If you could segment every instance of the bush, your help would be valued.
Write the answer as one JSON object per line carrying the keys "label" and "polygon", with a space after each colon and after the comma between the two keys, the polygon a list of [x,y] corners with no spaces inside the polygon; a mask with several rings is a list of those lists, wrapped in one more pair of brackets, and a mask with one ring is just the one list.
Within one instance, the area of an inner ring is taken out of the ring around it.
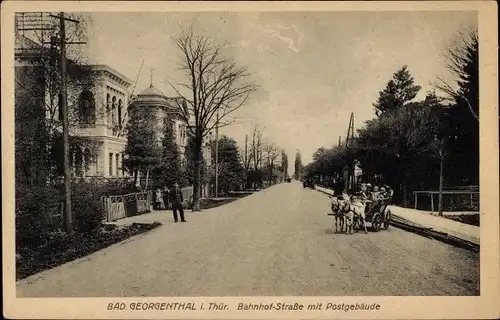
{"label": "bush", "polygon": [[51,186],[43,186],[33,187],[16,185],[16,197],[15,201],[16,205],[16,236],[21,240],[35,240],[42,235],[57,229],[57,222],[55,218],[60,214],[60,203],[62,199],[61,195],[58,189]]}
{"label": "bush", "polygon": [[86,182],[81,182],[74,186],[72,194],[72,207],[75,230],[79,232],[87,232],[95,230],[101,226],[104,216],[104,209],[102,201],[103,191],[96,188],[94,184]]}
{"label": "bush", "polygon": [[[16,248],[29,246],[33,243],[40,243],[48,241],[52,237],[57,236],[64,227],[64,217],[61,210],[64,202],[64,184],[60,182],[54,185],[27,186],[20,183],[16,183]],[[72,204],[73,226],[76,233],[92,233],[101,227],[105,215],[102,201],[102,197],[107,194],[123,194],[135,192],[128,180],[117,180],[107,181],[103,179],[93,179],[89,181],[72,181]]]}

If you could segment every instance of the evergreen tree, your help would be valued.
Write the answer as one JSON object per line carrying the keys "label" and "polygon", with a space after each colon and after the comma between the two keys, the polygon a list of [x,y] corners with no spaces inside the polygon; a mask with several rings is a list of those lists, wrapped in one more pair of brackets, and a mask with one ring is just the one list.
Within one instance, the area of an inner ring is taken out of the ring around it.
{"label": "evergreen tree", "polygon": [[288,177],[288,157],[285,151],[286,150],[282,150],[281,158],[282,162],[281,164],[283,172],[284,178],[285,179],[289,178]]}
{"label": "evergreen tree", "polygon": [[295,171],[294,175],[296,180],[300,180],[303,167],[302,162],[300,151],[297,151],[296,153],[294,167],[295,167]]}
{"label": "evergreen tree", "polygon": [[156,123],[156,118],[148,109],[132,109],[130,112],[130,117],[127,126],[127,142],[125,150],[125,157],[123,163],[124,167],[126,168],[134,174],[134,185],[136,182],[138,171],[144,171],[153,169],[160,163],[161,150],[160,146],[157,142],[154,130],[150,123]]}
{"label": "evergreen tree", "polygon": [[181,155],[178,146],[176,142],[176,138],[172,123],[168,120],[164,126],[164,135],[162,141],[162,148],[160,164],[155,170],[155,176],[159,181],[160,185],[172,187],[175,182],[179,182],[180,186],[184,184],[184,173],[181,167]]}
{"label": "evergreen tree", "polygon": [[448,69],[455,77],[454,83],[450,84],[441,79],[441,83],[437,87],[447,95],[451,104],[447,110],[446,119],[447,139],[451,148],[448,159],[446,178],[450,183],[462,185],[479,183],[479,62],[478,41],[477,30],[473,30],[468,34],[459,33],[461,40],[449,49],[447,53]]}
{"label": "evergreen tree", "polygon": [[[218,182],[219,188],[223,191],[229,191],[242,184],[244,170],[240,161],[240,157],[236,141],[233,139],[223,136],[218,142],[219,145],[218,150],[219,154],[218,159]],[[215,140],[212,144],[212,156],[213,166],[215,166]]]}
{"label": "evergreen tree", "polygon": [[398,109],[408,103],[415,98],[421,88],[421,86],[414,84],[414,80],[407,68],[407,66],[404,66],[393,75],[393,79],[389,81],[385,89],[380,92],[376,103],[373,104],[376,110],[376,115],[379,116],[388,111],[393,111]]}

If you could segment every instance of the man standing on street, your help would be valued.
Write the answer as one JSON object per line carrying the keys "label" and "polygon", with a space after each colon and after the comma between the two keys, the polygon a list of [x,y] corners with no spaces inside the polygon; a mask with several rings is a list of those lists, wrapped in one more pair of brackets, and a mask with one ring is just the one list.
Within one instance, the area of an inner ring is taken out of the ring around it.
{"label": "man standing on street", "polygon": [[172,191],[171,192],[171,200],[173,212],[174,221],[178,223],[177,211],[178,209],[180,214],[181,222],[186,222],[185,217],[184,219],[183,202],[183,196],[180,188],[178,183],[176,182]]}

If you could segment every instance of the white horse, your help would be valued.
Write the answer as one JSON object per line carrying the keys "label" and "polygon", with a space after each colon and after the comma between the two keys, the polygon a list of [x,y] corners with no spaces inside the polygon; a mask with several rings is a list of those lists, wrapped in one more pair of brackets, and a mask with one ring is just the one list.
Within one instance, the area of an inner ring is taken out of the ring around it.
{"label": "white horse", "polygon": [[333,214],[335,218],[335,231],[338,232],[340,226],[340,230],[342,233],[344,226],[344,218],[343,213],[341,209],[341,205],[340,200],[339,200],[335,197],[331,196],[331,209]]}
{"label": "white horse", "polygon": [[365,232],[365,234],[367,234],[366,219],[365,213],[366,207],[366,203],[362,201],[355,199],[351,198],[348,202],[349,210],[347,214],[345,215],[348,227],[348,234],[350,230],[351,235],[353,231],[353,225],[355,216],[357,216],[360,221],[362,221]]}
{"label": "white horse", "polygon": [[[340,228],[341,233],[344,229],[344,226],[348,227],[347,226],[346,219],[346,215],[349,211],[349,202],[348,197],[345,193],[340,197],[330,196],[331,200],[332,200],[331,205],[331,209],[335,218],[335,229],[337,233]],[[346,229],[347,232],[347,227]]]}

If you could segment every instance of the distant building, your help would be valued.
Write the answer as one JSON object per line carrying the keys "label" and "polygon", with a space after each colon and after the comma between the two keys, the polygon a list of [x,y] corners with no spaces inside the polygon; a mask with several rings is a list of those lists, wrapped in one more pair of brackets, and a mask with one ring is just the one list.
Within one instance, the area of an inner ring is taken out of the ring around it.
{"label": "distant building", "polygon": [[[165,125],[171,125],[175,135],[176,143],[179,148],[181,156],[181,164],[186,165],[186,149],[188,146],[188,140],[191,133],[189,124],[193,122],[185,118],[187,106],[186,102],[181,97],[169,97],[163,92],[151,83],[149,87],[140,92],[130,103],[128,110],[129,115],[135,114],[138,116],[146,112],[155,119],[151,124],[153,138],[160,146],[164,135],[164,131]],[[202,153],[207,164],[211,165],[211,151],[210,140],[212,135],[208,134],[203,144]],[[202,196],[208,195],[208,188],[206,185],[202,190]]]}
{"label": "distant building", "polygon": [[152,85],[140,92],[134,100],[129,104],[129,113],[133,114],[137,109],[141,109],[141,111],[150,113],[156,120],[155,122],[150,124],[153,131],[154,140],[160,145],[164,136],[164,126],[168,124],[172,126],[176,139],[176,144],[178,145],[181,155],[184,156],[186,147],[188,142],[188,135],[187,124],[182,112],[181,107],[186,107],[186,103],[178,98],[167,97],[163,92]]}

